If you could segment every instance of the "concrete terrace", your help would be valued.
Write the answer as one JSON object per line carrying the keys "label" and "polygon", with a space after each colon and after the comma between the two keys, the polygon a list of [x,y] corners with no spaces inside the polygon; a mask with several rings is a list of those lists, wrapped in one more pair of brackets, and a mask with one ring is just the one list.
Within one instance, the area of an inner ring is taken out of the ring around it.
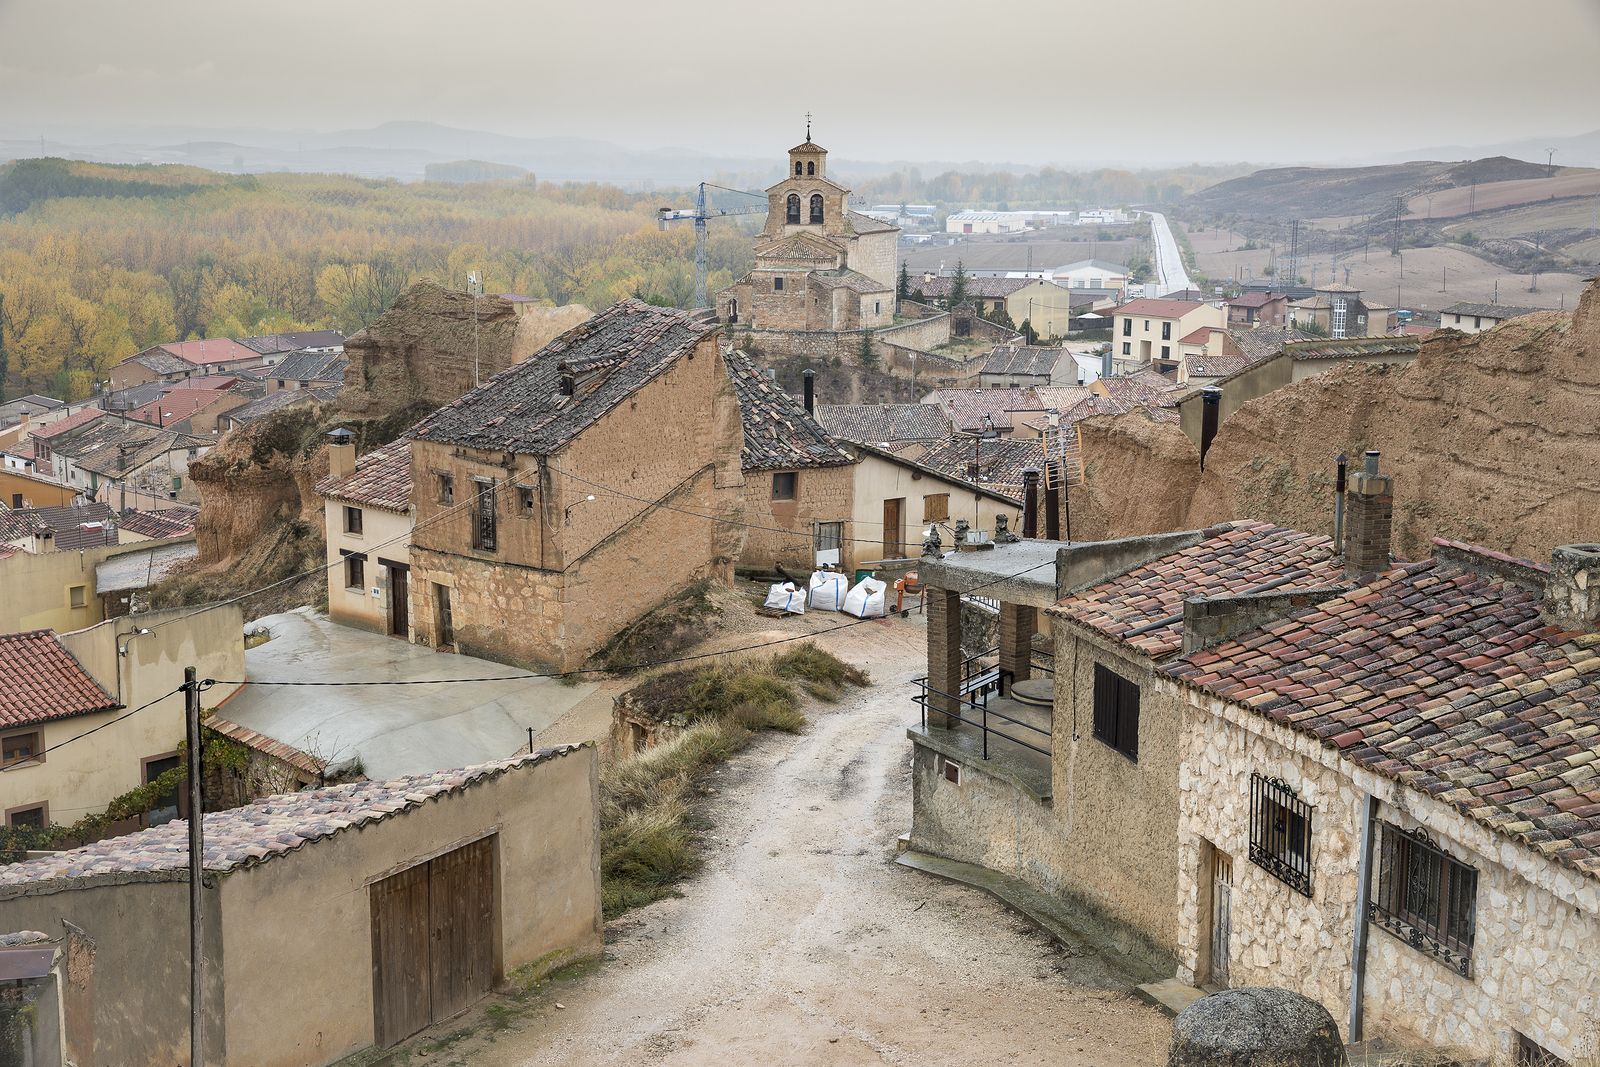
{"label": "concrete terrace", "polygon": [[[248,683],[227,705],[223,713],[231,720],[338,764],[358,757],[370,778],[389,778],[471,765],[509,756],[528,744],[528,727],[543,731],[597,687],[592,682],[572,685],[486,660],[445,653],[340,625],[307,607],[261,619],[255,626],[268,628],[273,639],[245,652]],[[497,677],[526,676],[512,681],[427,685],[272,686],[260,683],[271,680],[344,682]]]}

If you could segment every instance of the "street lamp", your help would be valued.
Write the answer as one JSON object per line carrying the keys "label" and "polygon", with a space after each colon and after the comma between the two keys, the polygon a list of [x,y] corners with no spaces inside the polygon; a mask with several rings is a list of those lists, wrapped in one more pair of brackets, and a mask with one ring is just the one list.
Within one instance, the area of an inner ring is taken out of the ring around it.
{"label": "street lamp", "polygon": [[592,502],[597,498],[592,494],[588,494],[582,499],[575,502],[564,509],[564,525],[570,525],[570,513],[577,507],[588,502]]}

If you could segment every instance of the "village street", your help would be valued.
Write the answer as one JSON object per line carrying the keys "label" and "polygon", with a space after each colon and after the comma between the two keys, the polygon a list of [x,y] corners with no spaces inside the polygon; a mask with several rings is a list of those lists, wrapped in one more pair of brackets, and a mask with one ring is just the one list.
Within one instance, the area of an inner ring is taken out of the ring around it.
{"label": "village street", "polygon": [[818,642],[872,672],[873,684],[836,707],[813,708],[811,728],[802,736],[767,735],[714,779],[705,871],[683,886],[684,895],[631,913],[612,925],[605,964],[580,979],[556,982],[542,993],[534,1011],[495,1034],[478,1033],[432,1061],[498,1067],[517,1065],[766,1063],[847,1064],[1028,1063],[1126,1065],[1163,1063],[1170,1029],[1167,1018],[1129,993],[1125,982],[1096,956],[1072,957],[987,895],[891,864],[896,837],[910,822],[908,747],[904,729],[914,712],[905,682],[920,672],[926,646],[921,617],[847,628]]}

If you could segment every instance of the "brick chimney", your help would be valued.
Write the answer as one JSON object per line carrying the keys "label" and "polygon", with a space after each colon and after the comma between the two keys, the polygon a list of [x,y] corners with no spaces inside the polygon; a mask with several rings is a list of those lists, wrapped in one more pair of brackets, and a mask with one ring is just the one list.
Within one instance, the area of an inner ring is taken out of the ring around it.
{"label": "brick chimney", "polygon": [[354,434],[346,428],[339,427],[327,433],[330,477],[343,478],[354,472],[356,454],[354,442]]}
{"label": "brick chimney", "polygon": [[1357,577],[1369,576],[1389,567],[1393,516],[1393,477],[1379,473],[1379,451],[1369,449],[1365,454],[1363,467],[1350,476],[1346,497],[1345,541],[1343,547],[1346,574]]}
{"label": "brick chimney", "polygon": [[1557,546],[1552,552],[1551,569],[1546,589],[1545,612],[1548,621],[1566,630],[1585,632],[1600,630],[1600,543]]}

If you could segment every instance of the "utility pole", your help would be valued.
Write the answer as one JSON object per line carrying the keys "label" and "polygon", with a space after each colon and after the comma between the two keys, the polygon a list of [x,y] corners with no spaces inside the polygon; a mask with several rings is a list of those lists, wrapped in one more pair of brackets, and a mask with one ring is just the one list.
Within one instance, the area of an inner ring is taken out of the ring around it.
{"label": "utility pole", "polygon": [[1555,171],[1553,164],[1553,156],[1558,149],[1550,146],[1547,150],[1547,177],[1554,177]]}
{"label": "utility pole", "polygon": [[203,845],[202,769],[199,694],[201,690],[194,666],[185,667],[184,691],[186,710],[187,771],[189,804],[188,833],[189,858],[190,964],[191,1064],[197,1067],[204,1064],[203,1047],[203,936],[202,931]]}
{"label": "utility pole", "polygon": [[472,298],[473,320],[474,364],[474,389],[479,385],[480,377],[479,314],[479,299],[484,291],[481,276],[478,271],[471,271],[468,276],[468,291]]}
{"label": "utility pole", "polygon": [[1289,271],[1291,285],[1297,285],[1299,276],[1298,271],[1298,235],[1300,220],[1295,219],[1291,221],[1290,236]]}
{"label": "utility pole", "polygon": [[1400,250],[1402,227],[1402,222],[1405,210],[1403,196],[1396,196],[1396,208],[1391,250],[1391,255],[1400,256]]}
{"label": "utility pole", "polygon": [[1443,293],[1447,292],[1447,267],[1441,267],[1441,287],[1440,292]]}

